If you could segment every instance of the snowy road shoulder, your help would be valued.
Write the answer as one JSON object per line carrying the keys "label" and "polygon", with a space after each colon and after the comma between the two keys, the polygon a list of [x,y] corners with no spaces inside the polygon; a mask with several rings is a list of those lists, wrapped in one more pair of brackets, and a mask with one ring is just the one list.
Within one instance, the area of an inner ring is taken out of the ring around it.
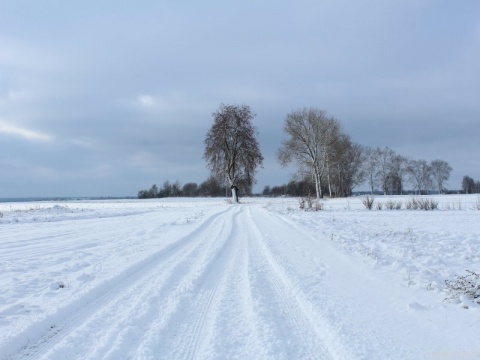
{"label": "snowy road shoulder", "polygon": [[[419,288],[405,286],[402,280],[394,270],[375,266],[363,256],[350,253],[332,243],[331,236],[328,231],[322,231],[303,218],[304,222],[297,221],[300,214],[288,216],[277,214],[274,219],[270,216],[262,221],[262,214],[257,211],[254,216],[277,263],[281,263],[298,294],[310,307],[312,316],[317,316],[317,322],[326,324],[332,332],[331,336],[338,341],[345,338],[344,345],[355,358],[378,358],[379,353],[384,358],[421,358],[435,352],[480,354],[480,348],[473,336],[464,336],[474,329],[480,329],[480,319],[478,311],[469,311],[444,302],[442,294]],[[316,214],[310,216],[330,218],[331,214]],[[343,230],[346,237],[352,229],[344,227]]]}

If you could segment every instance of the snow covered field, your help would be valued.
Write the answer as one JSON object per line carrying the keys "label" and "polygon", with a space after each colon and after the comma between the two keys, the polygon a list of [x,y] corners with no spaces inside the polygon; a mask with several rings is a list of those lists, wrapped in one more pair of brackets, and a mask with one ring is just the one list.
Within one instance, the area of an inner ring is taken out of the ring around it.
{"label": "snow covered field", "polygon": [[[467,274],[466,270],[480,272],[480,199],[476,196],[434,196],[440,207],[435,211],[405,210],[366,210],[359,198],[325,200],[323,212],[300,211],[297,199],[244,198],[241,205],[228,205],[224,199],[180,199],[8,203],[0,203],[0,359],[301,359],[480,359],[480,305],[465,296],[452,296],[445,290],[445,282]],[[400,201],[404,204],[412,197],[377,197],[375,202]]]}

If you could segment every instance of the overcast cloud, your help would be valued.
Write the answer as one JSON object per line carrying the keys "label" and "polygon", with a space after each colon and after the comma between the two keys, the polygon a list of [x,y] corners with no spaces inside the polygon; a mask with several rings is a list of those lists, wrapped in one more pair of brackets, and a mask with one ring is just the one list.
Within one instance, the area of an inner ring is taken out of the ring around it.
{"label": "overcast cloud", "polygon": [[257,115],[254,120],[259,132],[259,142],[265,158],[264,168],[258,171],[256,190],[287,182],[291,174],[276,163],[275,154],[283,138],[282,127],[287,113],[304,105],[317,107],[340,119],[353,140],[364,145],[390,147],[401,154],[430,161],[438,158],[449,162],[454,169],[448,187],[459,188],[463,174],[480,180],[480,4],[479,0],[305,1],[201,1],[100,1],[6,0],[0,4],[0,197],[57,196],[111,196],[136,195],[137,191],[165,181],[200,182],[209,177],[202,158],[204,137],[212,123],[212,113],[223,103],[248,104]]}

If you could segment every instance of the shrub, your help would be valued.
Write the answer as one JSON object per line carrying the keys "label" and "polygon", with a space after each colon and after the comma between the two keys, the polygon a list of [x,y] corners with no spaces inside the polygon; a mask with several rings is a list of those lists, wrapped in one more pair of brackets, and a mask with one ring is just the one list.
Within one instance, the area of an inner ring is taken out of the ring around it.
{"label": "shrub", "polygon": [[300,209],[304,210],[308,208],[311,204],[312,203],[310,203],[308,198],[300,198],[299,201],[299,205]]}
{"label": "shrub", "polygon": [[315,211],[319,211],[324,209],[324,203],[320,201],[317,198],[314,202],[314,209]]}
{"label": "shrub", "polygon": [[463,295],[476,302],[480,305],[480,274],[473,271],[467,270],[468,275],[460,276],[456,275],[456,280],[445,280],[446,290],[450,295],[444,300],[453,300]]}
{"label": "shrub", "polygon": [[416,198],[412,197],[406,204],[406,208],[410,210],[433,210],[438,209],[438,205],[439,203],[433,199],[420,198]]}
{"label": "shrub", "polygon": [[312,210],[316,211],[323,210],[323,203],[318,200],[319,199],[314,199],[310,196],[306,196],[308,197],[304,197],[299,200],[299,205],[300,209],[305,210],[305,211]]}
{"label": "shrub", "polygon": [[406,208],[409,210],[417,210],[418,208],[418,204],[416,199],[415,198],[411,198],[406,204]]}
{"label": "shrub", "polygon": [[420,204],[420,209],[423,210],[434,210],[438,209],[438,205],[439,203],[433,199],[427,199],[421,198],[419,202]]}
{"label": "shrub", "polygon": [[366,209],[371,210],[373,206],[374,202],[374,197],[372,196],[365,196],[362,200],[362,202]]}
{"label": "shrub", "polygon": [[392,200],[388,200],[385,205],[388,210],[400,210],[402,207],[402,203],[401,201],[395,202]]}
{"label": "shrub", "polygon": [[377,204],[376,202],[376,209],[378,210],[382,210],[383,208],[383,203],[378,202]]}

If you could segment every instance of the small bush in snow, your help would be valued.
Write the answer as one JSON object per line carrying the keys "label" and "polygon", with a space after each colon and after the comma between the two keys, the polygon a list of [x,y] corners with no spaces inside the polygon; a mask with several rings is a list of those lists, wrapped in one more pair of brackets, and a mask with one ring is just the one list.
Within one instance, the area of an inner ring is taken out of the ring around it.
{"label": "small bush in snow", "polygon": [[431,198],[429,206],[431,210],[435,210],[438,209],[439,203],[439,202],[432,199]]}
{"label": "small bush in snow", "polygon": [[316,211],[323,210],[323,203],[318,200],[319,199],[314,199],[310,196],[306,196],[308,197],[304,197],[299,200],[299,205],[300,209],[308,211],[308,210],[312,210]]}
{"label": "small bush in snow", "polygon": [[387,210],[399,210],[402,208],[402,204],[403,205],[401,201],[395,202],[392,200],[388,200],[385,205]]}
{"label": "small bush in snow", "polygon": [[409,210],[417,210],[418,208],[418,204],[416,199],[415,198],[411,198],[406,204],[406,208]]}
{"label": "small bush in snow", "polygon": [[450,295],[444,300],[455,300],[463,295],[476,302],[480,305],[480,274],[469,270],[467,270],[468,275],[462,276],[456,275],[456,280],[445,280],[446,290]]}
{"label": "small bush in snow", "polygon": [[378,210],[382,210],[383,208],[383,203],[378,202],[377,204],[376,202],[376,209]]}
{"label": "small bush in snow", "polygon": [[427,199],[421,198],[419,202],[420,209],[423,210],[434,210],[438,209],[438,205],[439,203],[433,199]]}
{"label": "small bush in snow", "polygon": [[373,206],[374,202],[374,197],[372,196],[365,196],[362,200],[362,202],[366,209],[371,210]]}
{"label": "small bush in snow", "polygon": [[406,204],[406,208],[410,210],[433,210],[438,209],[438,205],[439,203],[433,199],[419,198],[412,197]]}
{"label": "small bush in snow", "polygon": [[308,205],[307,199],[305,198],[300,198],[299,201],[299,205],[300,209],[304,210]]}
{"label": "small bush in snow", "polygon": [[314,202],[314,207],[315,211],[319,211],[324,209],[324,205],[323,202],[322,202],[317,199]]}

